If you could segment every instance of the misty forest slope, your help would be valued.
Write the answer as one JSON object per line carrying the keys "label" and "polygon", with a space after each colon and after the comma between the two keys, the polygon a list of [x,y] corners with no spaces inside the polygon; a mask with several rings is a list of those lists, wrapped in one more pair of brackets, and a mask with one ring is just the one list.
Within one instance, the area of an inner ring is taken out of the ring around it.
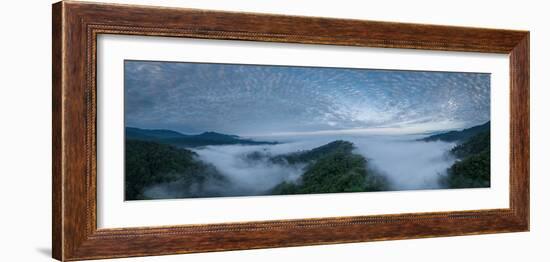
{"label": "misty forest slope", "polygon": [[[236,168],[266,166],[276,171],[269,178],[282,177],[263,188],[247,188],[230,176],[227,170],[199,155],[203,146],[275,144],[270,142],[260,142],[244,139],[234,136],[208,132],[197,135],[186,135],[168,130],[150,130],[126,128],[125,164],[125,200],[165,198],[179,198],[227,196],[298,194],[381,191],[394,190],[386,176],[374,170],[368,159],[354,151],[356,145],[347,141],[339,140],[308,150],[303,150],[271,156],[270,150],[244,151],[235,155],[222,156],[244,162],[229,167]],[[426,142],[444,139],[458,143],[448,152],[457,159],[439,179],[439,183],[442,188],[473,188],[490,186],[490,123],[470,128],[441,134],[422,140]],[[288,177],[288,170],[298,170],[299,176]],[[259,174],[246,179],[267,179]]]}
{"label": "misty forest slope", "polygon": [[490,131],[482,131],[465,142],[454,147],[450,152],[458,158],[459,158],[447,171],[448,175],[442,178],[441,183],[445,186],[451,188],[469,188],[490,187]]}
{"label": "misty forest slope", "polygon": [[186,197],[196,197],[205,195],[201,189],[205,184],[214,181],[225,181],[224,177],[220,175],[214,167],[197,160],[196,159],[196,153],[189,150],[149,141],[126,140],[125,157],[125,200],[147,199],[144,190],[148,187],[159,184],[177,181],[182,193]]}
{"label": "misty forest slope", "polygon": [[[259,193],[239,192],[231,190],[236,185],[223,175],[223,170],[218,170],[212,165],[204,162],[199,159],[196,153],[190,150],[150,141],[126,140],[126,178],[125,182],[126,190],[126,200],[132,200],[158,198],[178,198],[224,196],[255,195]],[[296,181],[283,182],[260,194],[262,195],[350,192],[380,191],[388,189],[388,183],[384,178],[367,169],[367,159],[351,151],[355,148],[352,143],[344,141],[335,141],[328,144],[309,150],[274,156],[261,156],[260,153],[246,155],[247,161],[268,161],[274,165],[285,166],[294,166],[303,170],[302,176]]]}
{"label": "misty forest slope", "polygon": [[300,194],[323,193],[350,192],[382,191],[388,189],[388,184],[384,177],[375,174],[367,169],[367,160],[360,155],[353,153],[353,144],[346,141],[335,141],[326,145],[310,150],[279,156],[272,159],[276,162],[285,161],[290,164],[303,163],[307,163],[304,173],[297,182],[284,182],[275,187],[272,191],[273,194]]}
{"label": "misty forest slope", "polygon": [[253,141],[255,140],[243,139],[234,135],[229,135],[212,132],[206,132],[196,135],[188,135],[170,130],[154,130],[126,127],[125,129],[126,139],[146,141],[149,141],[181,147],[197,147],[211,145],[232,145],[237,144],[250,145],[273,144],[277,144],[273,142]]}

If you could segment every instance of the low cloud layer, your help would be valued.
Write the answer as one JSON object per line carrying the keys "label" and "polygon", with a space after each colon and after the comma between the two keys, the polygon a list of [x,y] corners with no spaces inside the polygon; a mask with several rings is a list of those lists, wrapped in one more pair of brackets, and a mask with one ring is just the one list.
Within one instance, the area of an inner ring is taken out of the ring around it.
{"label": "low cloud layer", "polygon": [[357,151],[365,157],[370,160],[371,167],[379,171],[389,179],[394,189],[399,190],[431,189],[440,187],[438,180],[440,176],[446,175],[446,170],[454,163],[455,159],[448,152],[455,144],[438,141],[433,142],[413,141],[403,141],[387,139],[372,139],[368,140],[360,140],[356,141]]}
{"label": "low cloud layer", "polygon": [[255,195],[264,193],[284,181],[288,181],[292,182],[297,180],[303,172],[303,166],[292,166],[273,163],[266,158],[260,158],[252,160],[246,157],[251,153],[258,152],[267,156],[271,156],[284,153],[292,152],[292,146],[286,145],[281,147],[276,145],[266,146],[249,146],[232,145],[228,146],[209,146],[194,151],[199,154],[199,159],[205,162],[213,165],[231,182],[233,191],[243,192],[245,194]]}
{"label": "low cloud layer", "polygon": [[[240,145],[208,146],[194,150],[198,155],[198,159],[213,166],[228,180],[223,183],[216,180],[210,181],[200,189],[193,187],[187,190],[203,190],[202,195],[244,196],[253,195],[264,195],[283,181],[296,182],[304,172],[304,165],[287,165],[270,161],[268,157],[283,154],[312,149],[335,140],[346,140],[352,142],[356,148],[354,152],[366,157],[369,169],[384,176],[389,180],[392,190],[410,190],[439,188],[438,177],[445,175],[447,169],[456,161],[448,152],[455,144],[440,141],[432,142],[417,141],[411,136],[392,137],[376,136],[361,136],[337,137],[323,136],[325,137],[295,138],[288,138],[287,143],[272,145]],[[181,196],[182,181],[176,181],[170,183],[158,185],[149,188],[145,191],[145,195],[152,198],[172,198]],[[261,157],[252,158],[248,157],[254,152]],[[194,192],[185,192],[185,195]]]}

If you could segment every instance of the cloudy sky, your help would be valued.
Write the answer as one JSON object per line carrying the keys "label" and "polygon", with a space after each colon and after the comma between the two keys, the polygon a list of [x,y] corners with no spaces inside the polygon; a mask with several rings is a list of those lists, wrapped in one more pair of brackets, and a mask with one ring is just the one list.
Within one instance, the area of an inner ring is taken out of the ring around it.
{"label": "cloudy sky", "polygon": [[125,62],[125,126],[155,129],[171,129],[186,133],[197,133],[208,131],[249,136],[262,135],[353,132],[391,131],[401,130],[405,133],[416,133],[469,127],[486,122],[490,117],[490,74],[353,69],[333,68],[243,65],[135,61],[129,60]]}

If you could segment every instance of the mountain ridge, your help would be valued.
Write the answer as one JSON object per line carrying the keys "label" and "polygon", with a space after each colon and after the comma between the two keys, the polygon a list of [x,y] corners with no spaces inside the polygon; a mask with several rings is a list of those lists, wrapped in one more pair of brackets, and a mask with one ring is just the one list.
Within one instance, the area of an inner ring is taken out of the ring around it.
{"label": "mountain ridge", "polygon": [[419,140],[428,142],[429,141],[436,141],[455,142],[459,141],[463,142],[476,135],[482,132],[486,131],[490,131],[490,121],[480,125],[474,126],[460,130],[451,131],[439,134],[433,135],[420,139]]}
{"label": "mountain ridge", "polygon": [[242,138],[236,135],[231,135],[208,131],[195,135],[183,134],[176,131],[165,129],[144,129],[132,127],[125,127],[126,140],[154,141],[159,143],[182,147],[196,147],[212,145],[232,145],[236,144],[251,145],[273,144],[277,144],[277,142],[262,141],[258,141]]}

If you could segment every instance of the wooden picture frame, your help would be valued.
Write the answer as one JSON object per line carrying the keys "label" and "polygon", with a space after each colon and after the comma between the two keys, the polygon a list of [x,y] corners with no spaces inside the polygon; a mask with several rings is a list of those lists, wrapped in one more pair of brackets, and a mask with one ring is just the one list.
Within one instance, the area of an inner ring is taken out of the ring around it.
{"label": "wooden picture frame", "polygon": [[[53,171],[53,231],[52,235],[53,257],[62,261],[247,249],[433,237],[528,231],[529,227],[529,31],[521,31],[336,19],[211,11],[189,9],[105,4],[65,1],[53,4],[53,78],[52,83]],[[493,53],[509,54],[510,61],[510,207],[505,209],[359,216],[331,218],[315,218],[258,222],[186,225],[138,228],[97,229],[96,202],[96,42],[99,34],[138,35],[334,45]]]}

